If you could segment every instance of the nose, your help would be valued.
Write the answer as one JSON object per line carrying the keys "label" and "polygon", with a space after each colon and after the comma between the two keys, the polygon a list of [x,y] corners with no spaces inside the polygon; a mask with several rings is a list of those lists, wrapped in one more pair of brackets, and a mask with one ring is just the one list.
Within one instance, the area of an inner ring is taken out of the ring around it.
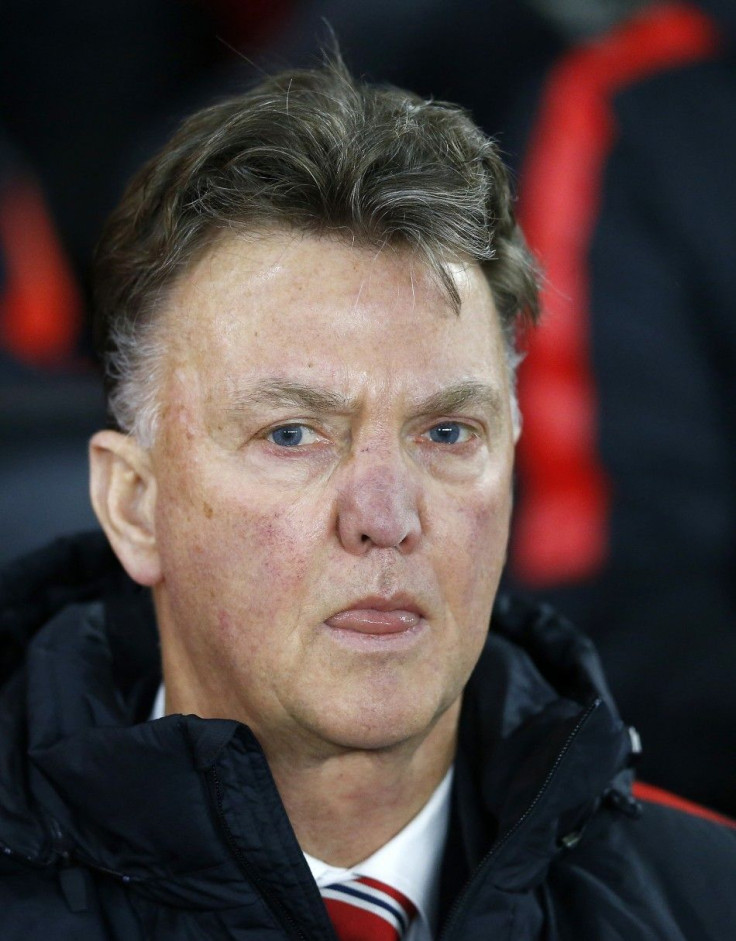
{"label": "nose", "polygon": [[418,543],[421,535],[419,500],[419,484],[400,454],[389,454],[366,448],[363,452],[353,455],[345,471],[337,502],[337,526],[339,539],[346,551],[360,556],[375,548],[395,548],[403,554],[411,553]]}

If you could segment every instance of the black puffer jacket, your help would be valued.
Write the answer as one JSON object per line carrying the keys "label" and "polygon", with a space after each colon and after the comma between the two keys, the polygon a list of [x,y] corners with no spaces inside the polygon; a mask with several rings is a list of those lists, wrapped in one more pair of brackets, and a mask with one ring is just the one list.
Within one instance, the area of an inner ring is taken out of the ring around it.
{"label": "black puffer jacket", "polygon": [[[60,543],[17,564],[1,578],[0,642],[5,677],[0,695],[0,937],[5,941],[111,941],[223,939],[335,939],[319,895],[299,849],[260,748],[249,730],[236,722],[177,716],[145,722],[160,677],[156,633],[148,597],[129,583],[98,535]],[[736,833],[727,827],[662,807],[638,805],[629,792],[630,737],[611,704],[589,643],[549,612],[501,600],[494,616],[494,628],[465,698],[443,889],[444,937],[467,941],[525,939],[725,941],[736,931]]]}

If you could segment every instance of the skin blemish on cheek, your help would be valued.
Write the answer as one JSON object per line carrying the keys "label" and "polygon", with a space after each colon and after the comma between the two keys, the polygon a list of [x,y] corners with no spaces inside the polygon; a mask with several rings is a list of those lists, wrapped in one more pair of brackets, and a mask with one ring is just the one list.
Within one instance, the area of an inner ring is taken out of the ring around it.
{"label": "skin blemish on cheek", "polygon": [[222,639],[231,643],[235,635],[233,628],[233,623],[229,614],[225,609],[219,608],[217,611],[217,623],[220,636]]}
{"label": "skin blemish on cheek", "polygon": [[203,511],[206,518],[211,519],[213,516],[213,510],[211,506],[205,501],[203,504]]}

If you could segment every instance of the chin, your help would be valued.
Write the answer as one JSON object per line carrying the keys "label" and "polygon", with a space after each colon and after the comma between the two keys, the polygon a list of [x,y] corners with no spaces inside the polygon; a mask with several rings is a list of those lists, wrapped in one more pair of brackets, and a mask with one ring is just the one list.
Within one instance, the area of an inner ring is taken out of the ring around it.
{"label": "chin", "polygon": [[420,742],[431,732],[444,710],[440,711],[427,703],[424,709],[416,702],[402,704],[381,702],[374,700],[349,714],[331,715],[322,730],[322,735],[336,745],[349,750],[376,751],[393,749],[411,741]]}

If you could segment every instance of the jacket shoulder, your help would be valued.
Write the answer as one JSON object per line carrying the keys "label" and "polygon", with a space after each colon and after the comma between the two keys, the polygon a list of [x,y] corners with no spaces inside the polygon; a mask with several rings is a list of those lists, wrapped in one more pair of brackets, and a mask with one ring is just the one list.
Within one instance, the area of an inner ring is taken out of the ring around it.
{"label": "jacket shoulder", "polygon": [[[554,896],[561,903],[560,920],[567,925],[571,937],[624,937],[631,939],[666,938],[670,941],[720,941],[730,935],[736,922],[736,894],[733,890],[733,876],[736,871],[736,829],[728,823],[685,808],[648,799],[641,802],[641,812],[633,817],[606,810],[600,814],[576,849],[560,859],[549,874]],[[610,933],[601,936],[602,924]]]}

